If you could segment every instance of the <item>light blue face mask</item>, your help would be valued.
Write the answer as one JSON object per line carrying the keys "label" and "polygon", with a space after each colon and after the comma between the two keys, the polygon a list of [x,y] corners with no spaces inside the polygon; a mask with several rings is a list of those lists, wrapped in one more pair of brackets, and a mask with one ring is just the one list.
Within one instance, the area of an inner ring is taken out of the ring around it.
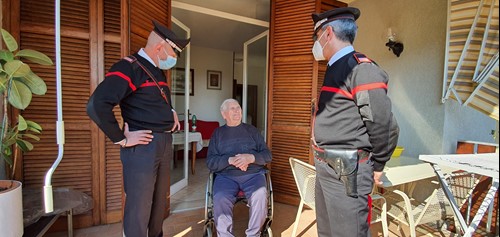
{"label": "light blue face mask", "polygon": [[170,69],[176,65],[177,59],[177,58],[171,56],[164,50],[167,55],[167,59],[163,60],[160,59],[158,55],[158,67],[163,70],[167,70]]}

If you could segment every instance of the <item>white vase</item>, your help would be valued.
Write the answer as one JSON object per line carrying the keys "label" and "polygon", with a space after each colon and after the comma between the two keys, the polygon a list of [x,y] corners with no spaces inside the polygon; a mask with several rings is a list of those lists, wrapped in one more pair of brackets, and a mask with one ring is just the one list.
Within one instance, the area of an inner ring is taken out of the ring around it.
{"label": "white vase", "polygon": [[0,192],[0,236],[5,237],[21,237],[23,234],[23,218],[22,195],[22,183],[18,181],[10,180],[0,180],[0,188],[3,190],[3,188],[8,188],[8,189]]}

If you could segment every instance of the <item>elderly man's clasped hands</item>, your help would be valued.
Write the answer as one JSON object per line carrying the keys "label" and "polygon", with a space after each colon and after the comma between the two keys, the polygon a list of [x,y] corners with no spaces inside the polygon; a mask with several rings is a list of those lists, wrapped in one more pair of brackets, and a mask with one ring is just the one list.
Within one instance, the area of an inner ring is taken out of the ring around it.
{"label": "elderly man's clasped hands", "polygon": [[238,154],[234,156],[229,158],[228,160],[229,164],[234,166],[238,168],[243,171],[246,171],[248,167],[248,165],[254,162],[255,162],[255,156],[252,154]]}

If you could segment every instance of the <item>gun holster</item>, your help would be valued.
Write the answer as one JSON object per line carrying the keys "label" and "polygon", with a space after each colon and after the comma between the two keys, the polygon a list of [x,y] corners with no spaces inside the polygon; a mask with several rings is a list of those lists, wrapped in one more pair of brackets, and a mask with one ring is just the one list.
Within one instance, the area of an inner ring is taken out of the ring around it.
{"label": "gun holster", "polygon": [[346,191],[346,195],[353,197],[357,197],[357,180],[358,162],[359,158],[358,154],[358,150],[332,149],[324,149],[320,150],[317,148],[313,148],[315,156],[321,160],[324,160],[330,167],[334,169],[336,173],[340,175],[340,180],[344,183]]}

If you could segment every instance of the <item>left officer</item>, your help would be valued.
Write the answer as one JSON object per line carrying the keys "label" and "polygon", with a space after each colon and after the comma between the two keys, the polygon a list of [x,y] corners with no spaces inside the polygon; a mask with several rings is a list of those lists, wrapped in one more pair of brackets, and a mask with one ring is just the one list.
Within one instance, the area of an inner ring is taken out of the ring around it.
{"label": "left officer", "polygon": [[[165,75],[163,70],[171,69],[176,63],[178,55],[189,43],[189,39],[178,38],[171,30],[157,22],[153,22],[154,29],[149,35],[146,46],[134,54],[126,57],[114,64],[88,100],[87,113],[112,142],[121,146],[120,153],[123,169],[124,190],[126,197],[123,220],[123,236],[132,237],[146,236],[153,237],[163,237],[162,226],[165,214],[167,193],[170,187],[169,178],[170,162],[173,156],[172,147],[172,132],[180,127],[177,115],[171,104],[171,95]],[[119,126],[112,109],[119,104],[124,123],[123,130]]]}

